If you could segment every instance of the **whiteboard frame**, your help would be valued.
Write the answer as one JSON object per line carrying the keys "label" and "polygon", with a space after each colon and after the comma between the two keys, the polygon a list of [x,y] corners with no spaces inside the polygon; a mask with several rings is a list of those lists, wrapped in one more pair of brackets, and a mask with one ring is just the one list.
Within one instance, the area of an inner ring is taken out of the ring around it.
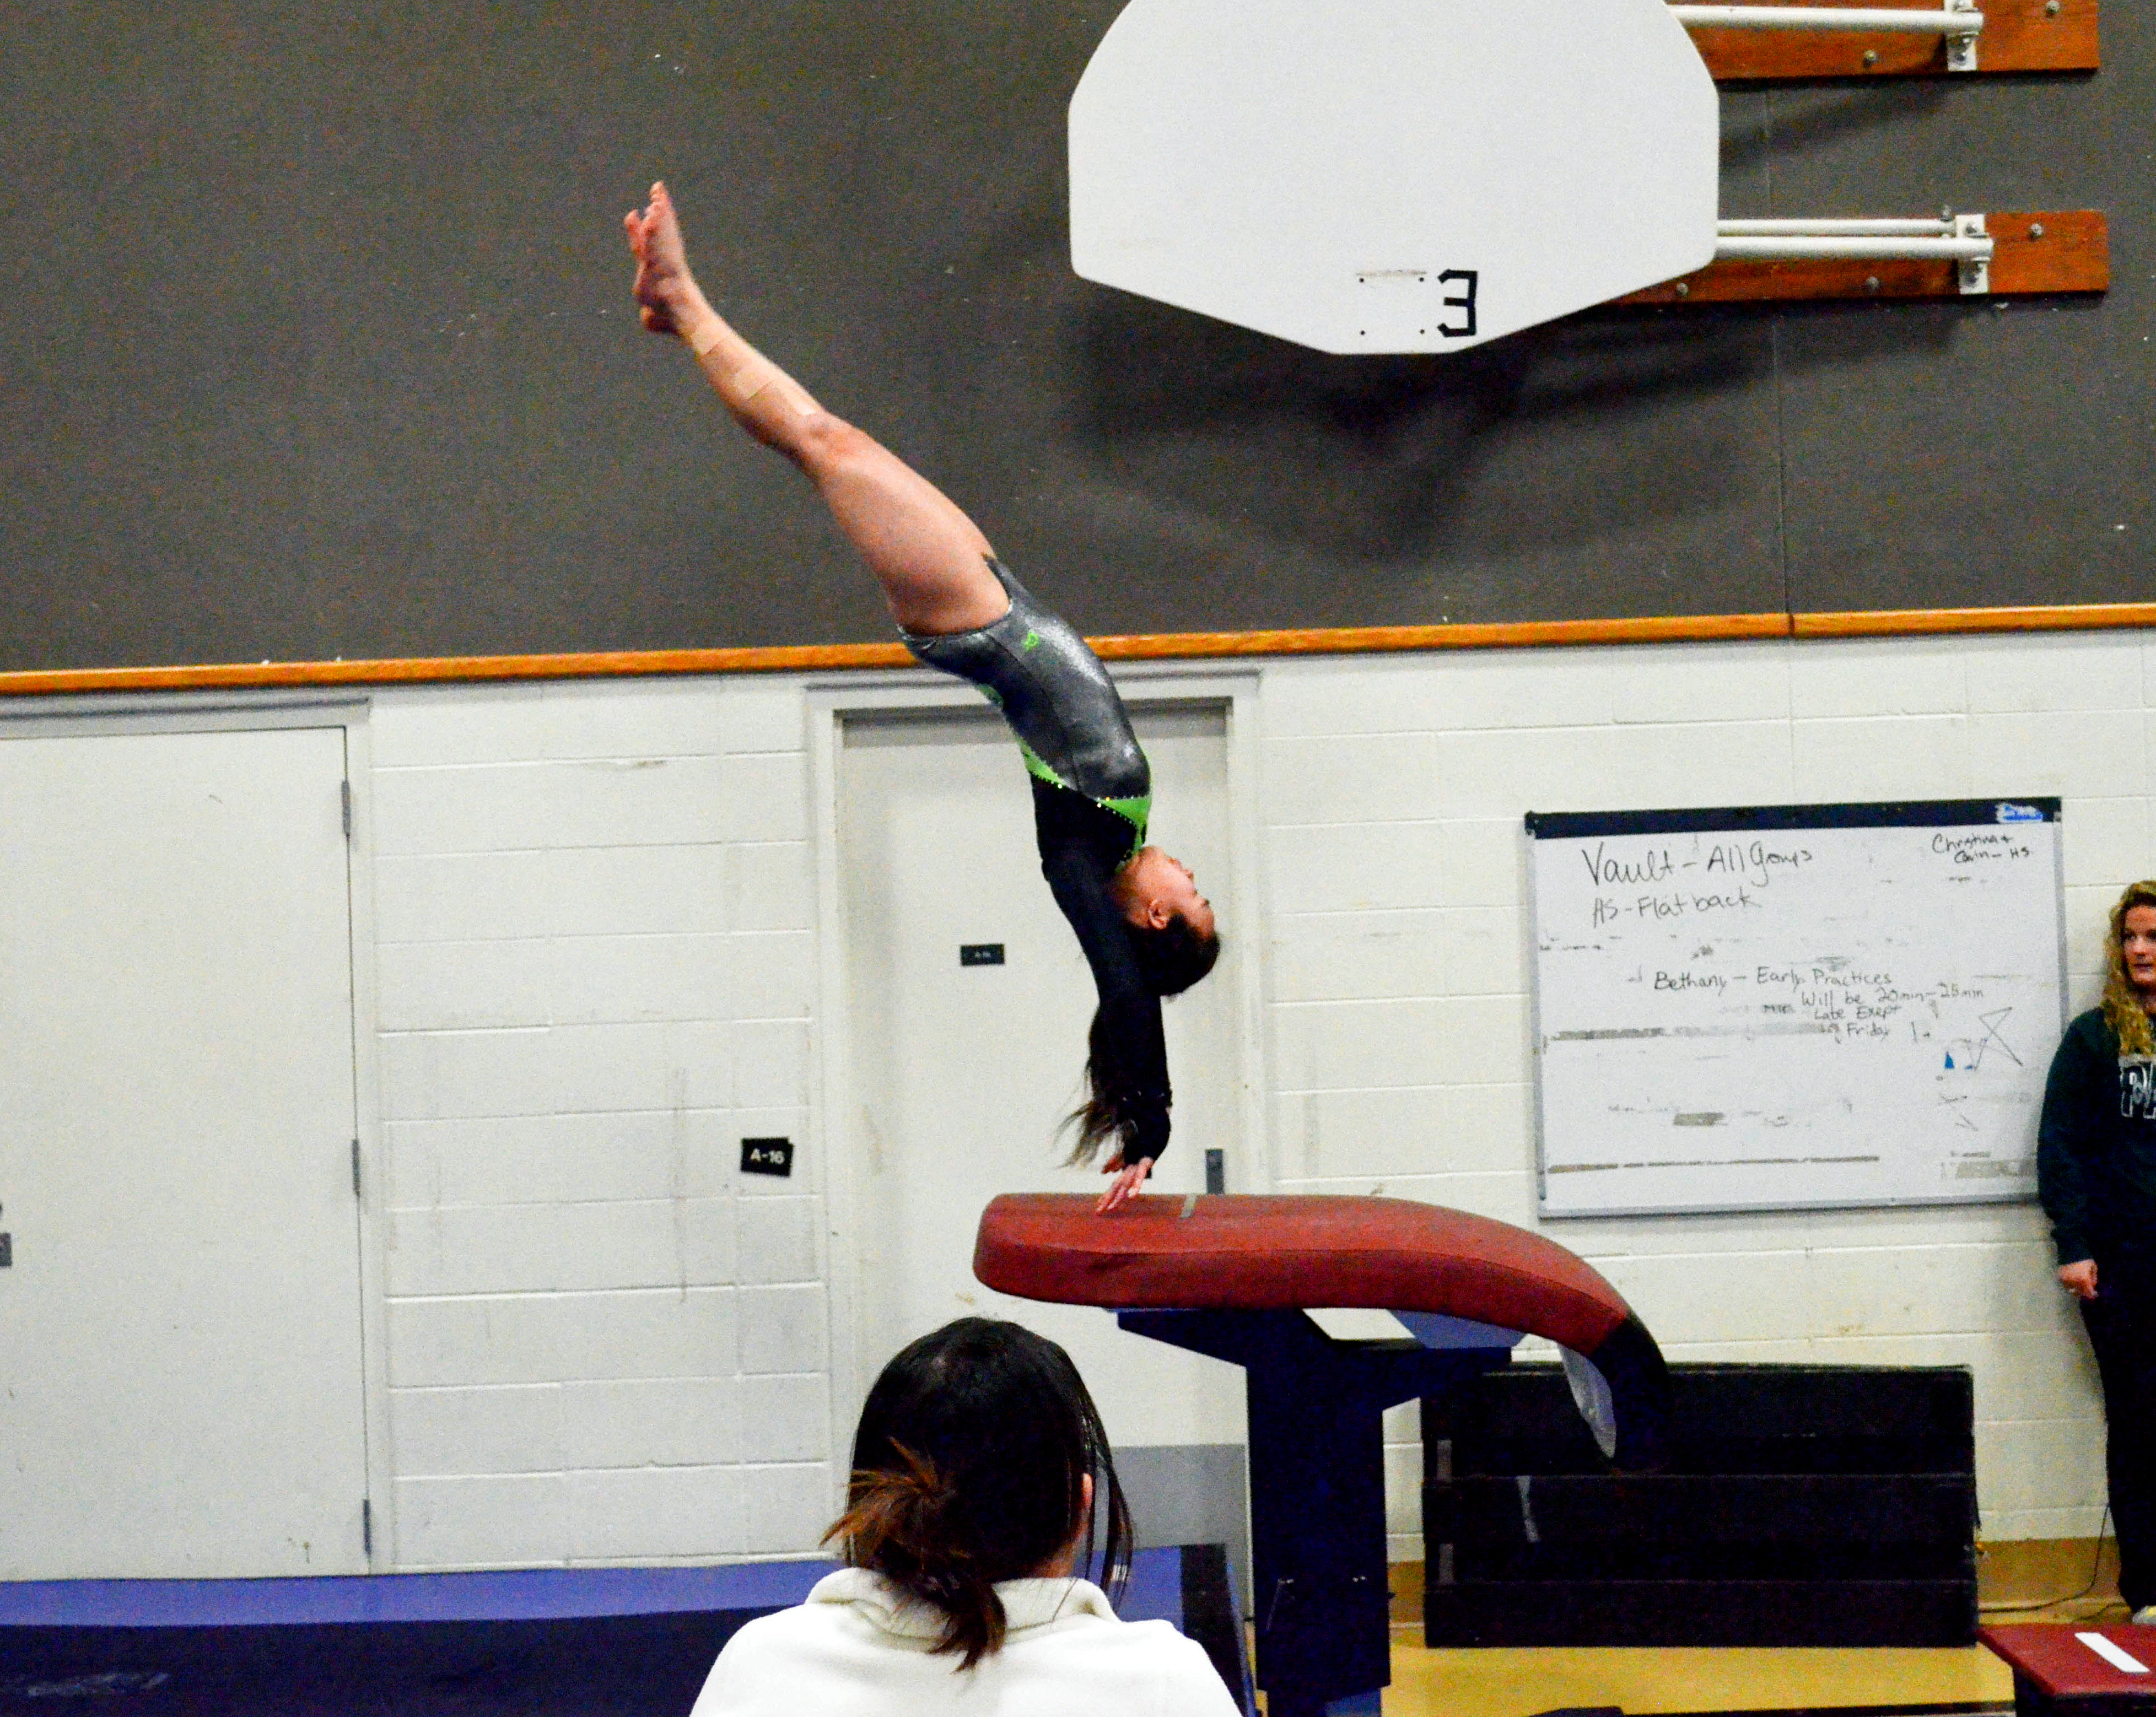
{"label": "whiteboard frame", "polygon": [[[1686,1206],[1679,1210],[1657,1205],[1619,1206],[1590,1210],[1548,1208],[1539,915],[1534,843],[1542,838],[1563,838],[1589,833],[1615,834],[1851,828],[1958,826],[1995,823],[1997,809],[2007,805],[2035,807],[2057,832],[2051,853],[2061,1035],[2071,1020],[2064,883],[2064,809],[2059,795],[2006,795],[1951,800],[1854,802],[1823,804],[1567,812],[1527,812],[1523,817],[1526,912],[1530,961],[1529,1000],[1537,1220],[1553,1222],[1645,1217],[1672,1219],[1749,1214],[1997,1206],[2032,1203],[2035,1190],[1951,1197],[1907,1197]],[[1989,809],[1993,818],[1974,814]]]}

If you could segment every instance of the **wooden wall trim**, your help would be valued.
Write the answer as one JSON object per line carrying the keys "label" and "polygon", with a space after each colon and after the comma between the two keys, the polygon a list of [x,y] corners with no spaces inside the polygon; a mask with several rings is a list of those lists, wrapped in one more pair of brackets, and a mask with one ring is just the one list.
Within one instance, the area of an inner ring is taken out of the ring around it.
{"label": "wooden wall trim", "polygon": [[1106,636],[1089,640],[1102,659],[1116,660],[1348,653],[1779,638],[1789,634],[1789,617],[1779,612],[1496,623]]}
{"label": "wooden wall trim", "polygon": [[901,643],[891,643],[376,659],[0,672],[0,697],[123,692],[326,687],[408,684],[841,670],[902,667],[911,660]]}
{"label": "wooden wall trim", "polygon": [[2010,607],[1968,609],[1861,611],[1794,614],[1793,634],[1799,638],[1912,635],[1970,633],[2110,629],[2156,627],[2156,603],[2120,603],[2117,604]]}
{"label": "wooden wall trim", "polygon": [[[1137,661],[1717,641],[2156,628],[2156,602],[2092,605],[1659,617],[1640,618],[1102,636],[1090,641],[1106,660]],[[901,668],[911,659],[896,642],[833,645],[20,671],[0,673],[0,700],[88,694],[675,675],[846,671]]]}

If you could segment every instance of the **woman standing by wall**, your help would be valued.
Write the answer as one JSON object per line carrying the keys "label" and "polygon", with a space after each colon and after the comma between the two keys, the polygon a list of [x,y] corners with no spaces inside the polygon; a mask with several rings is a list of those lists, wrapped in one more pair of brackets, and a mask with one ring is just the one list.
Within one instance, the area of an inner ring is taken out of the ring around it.
{"label": "woman standing by wall", "polygon": [[2077,1299],[2099,1369],[2106,1414],[2107,1491],[2120,1555],[2120,1591],[2138,1623],[2156,1622],[2156,879],[2129,884],[2111,913],[2106,987],[2102,1003],[2072,1021],[2051,1066],[2039,1126],[2039,1197],[2053,1227],[2060,1282]]}

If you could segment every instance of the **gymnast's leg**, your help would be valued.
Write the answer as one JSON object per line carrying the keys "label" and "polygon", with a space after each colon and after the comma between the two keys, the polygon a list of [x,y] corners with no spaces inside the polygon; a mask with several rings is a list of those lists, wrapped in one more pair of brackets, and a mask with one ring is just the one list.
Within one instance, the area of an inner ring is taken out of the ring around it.
{"label": "gymnast's leg", "polygon": [[689,268],[676,216],[663,183],[654,183],[648,208],[625,216],[625,229],[638,265],[634,290],[646,330],[680,338],[690,348],[724,404],[748,433],[790,458],[818,486],[837,522],[877,577],[899,627],[918,636],[965,632],[993,623],[1009,610],[1009,597],[985,562],[992,551],[985,536],[952,501],[869,435],[820,407],[798,382],[749,345],[711,309]]}

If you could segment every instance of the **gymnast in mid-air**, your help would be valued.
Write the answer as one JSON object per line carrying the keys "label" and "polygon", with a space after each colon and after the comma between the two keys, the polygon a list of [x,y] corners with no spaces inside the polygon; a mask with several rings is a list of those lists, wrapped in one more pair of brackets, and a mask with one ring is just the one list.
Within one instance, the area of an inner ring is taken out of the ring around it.
{"label": "gymnast in mid-air", "polygon": [[643,326],[685,343],[728,410],[748,434],[789,458],[816,485],[839,526],[879,581],[905,643],[920,662],[977,684],[1013,728],[1030,777],[1043,872],[1083,951],[1098,990],[1072,1161],[1090,1161],[1105,1143],[1113,1180],[1097,1207],[1110,1212],[1137,1193],[1168,1140],[1170,1097],[1160,1002],[1204,977],[1219,955],[1214,913],[1185,866],[1144,840],[1151,802],[1150,771],[1118,694],[1099,661],[1071,627],[1033,597],[998,561],[985,536],[951,500],[869,435],[818,404],[798,382],[752,346],[713,310],[690,272],[674,207],[663,184],[654,184],[647,208],[625,216]]}

